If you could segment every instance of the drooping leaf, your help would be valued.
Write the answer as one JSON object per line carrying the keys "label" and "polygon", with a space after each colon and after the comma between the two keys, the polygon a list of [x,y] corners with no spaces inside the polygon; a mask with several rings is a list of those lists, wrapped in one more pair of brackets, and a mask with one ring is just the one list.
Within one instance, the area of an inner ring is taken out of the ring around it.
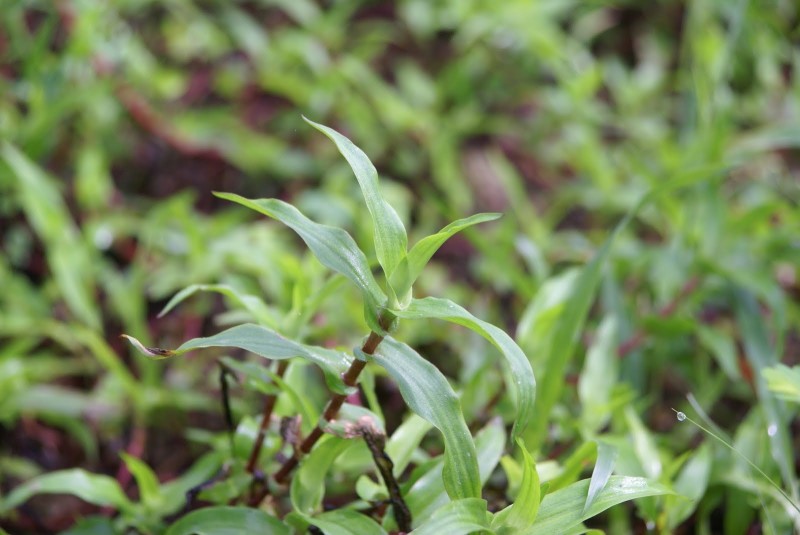
{"label": "drooping leaf", "polygon": [[379,346],[374,355],[367,356],[383,367],[396,382],[404,399],[411,410],[434,425],[442,434],[445,446],[443,476],[445,488],[449,496],[454,499],[480,496],[481,485],[475,446],[465,422],[458,398],[447,380],[437,368],[411,348],[387,336]]}
{"label": "drooping leaf", "polygon": [[377,171],[365,153],[344,136],[332,129],[303,117],[306,122],[324,134],[335,143],[338,149],[348,162],[355,175],[360,187],[373,222],[375,248],[378,260],[388,278],[406,255],[407,241],[406,231],[402,222],[394,209],[385,200],[381,194]]}
{"label": "drooping leaf", "polygon": [[293,476],[290,491],[291,500],[295,511],[304,514],[313,514],[320,511],[325,491],[325,479],[332,464],[340,454],[352,446],[355,442],[331,436],[320,441],[302,461],[297,473]]}
{"label": "drooping leaf", "polygon": [[410,299],[410,289],[435,252],[453,235],[470,226],[497,219],[502,215],[495,213],[478,214],[452,222],[435,234],[425,237],[416,243],[391,274],[390,285],[401,300],[406,296]]}
{"label": "drooping leaf", "polygon": [[540,491],[540,483],[534,460],[526,449],[522,440],[517,438],[517,444],[523,454],[523,476],[519,491],[513,503],[495,515],[492,522],[492,527],[499,532],[513,534],[525,529],[532,525],[538,513],[541,498]]}
{"label": "drooping leaf", "polygon": [[245,533],[256,533],[266,535],[290,535],[291,530],[278,519],[261,510],[247,507],[217,506],[199,509],[191,512],[170,526],[164,535],[239,535]]}
{"label": "drooping leaf", "polygon": [[307,521],[323,531],[327,535],[386,535],[386,531],[376,522],[371,518],[354,510],[346,509],[336,509],[312,517],[308,515],[303,515]]}
{"label": "drooping leaf", "polygon": [[584,521],[593,517],[611,507],[623,502],[643,497],[672,494],[672,491],[660,484],[643,478],[622,476],[612,476],[605,487],[597,496],[592,506],[584,513],[583,508],[590,484],[590,480],[583,480],[547,495],[542,501],[536,520],[530,528],[521,532],[520,535],[537,535],[541,533],[567,533]]}
{"label": "drooping leaf", "polygon": [[115,479],[105,475],[91,473],[81,469],[70,469],[40,475],[13,489],[4,499],[0,500],[0,515],[18,506],[36,494],[70,494],[95,505],[113,507],[123,512],[131,509],[132,505]]}
{"label": "drooping leaf", "polygon": [[343,394],[347,389],[340,376],[349,366],[351,359],[346,353],[319,347],[302,344],[285,338],[267,327],[251,324],[243,324],[223,331],[213,336],[189,340],[174,350],[146,347],[133,337],[122,335],[144,355],[157,360],[181,355],[193,349],[215,347],[233,347],[240,348],[264,357],[277,360],[299,357],[318,365],[325,373],[328,386]]}
{"label": "drooping leaf", "polygon": [[361,291],[370,306],[377,307],[386,301],[386,297],[373,277],[366,257],[349,234],[343,229],[313,222],[293,206],[277,199],[267,199],[251,200],[231,193],[214,193],[218,197],[235,202],[280,221],[294,230],[299,235],[322,264],[352,281]]}
{"label": "drooping leaf", "polygon": [[536,382],[532,368],[528,359],[512,338],[501,329],[475,317],[462,307],[446,299],[430,297],[422,299],[414,299],[406,309],[391,311],[400,318],[415,319],[435,318],[458,324],[473,330],[493,344],[505,358],[512,380],[510,384],[511,394],[517,406],[517,414],[514,424],[512,436],[516,437],[525,429],[533,415],[533,409],[536,393]]}
{"label": "drooping leaf", "polygon": [[617,451],[615,447],[607,443],[600,441],[596,441],[597,447],[597,459],[590,481],[587,497],[583,509],[584,513],[590,509],[599,494],[607,483],[613,471],[617,455]]}
{"label": "drooping leaf", "polygon": [[487,519],[487,502],[479,498],[467,498],[452,501],[440,508],[425,522],[412,531],[413,535],[437,535],[445,533],[449,535],[465,535],[476,532],[485,533],[495,533],[489,527]]}

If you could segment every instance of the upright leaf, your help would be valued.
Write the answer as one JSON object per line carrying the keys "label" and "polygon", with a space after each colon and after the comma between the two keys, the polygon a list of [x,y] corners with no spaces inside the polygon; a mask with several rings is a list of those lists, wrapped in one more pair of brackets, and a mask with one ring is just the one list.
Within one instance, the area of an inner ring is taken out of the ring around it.
{"label": "upright leaf", "polygon": [[292,479],[290,494],[293,507],[298,512],[304,514],[313,514],[320,511],[325,489],[325,479],[331,466],[338,456],[355,444],[353,441],[331,436],[322,441],[304,458],[300,467]]}
{"label": "upright leaf", "polygon": [[591,477],[587,496],[583,509],[584,513],[590,509],[599,494],[605,486],[612,474],[617,455],[617,451],[615,447],[607,443],[601,441],[597,441],[597,460]]}
{"label": "upright leaf", "polygon": [[373,356],[366,355],[383,367],[398,384],[401,394],[411,410],[434,425],[442,434],[445,446],[443,477],[445,489],[452,499],[479,497],[481,485],[475,446],[464,419],[458,398],[447,380],[437,368],[411,348],[387,336],[380,345]]}
{"label": "upright leaf", "polygon": [[475,215],[452,222],[435,234],[425,237],[416,243],[391,274],[390,285],[401,300],[406,296],[410,299],[410,289],[435,252],[453,235],[470,226],[484,222],[491,221],[499,218],[501,214],[493,213],[485,213]]}
{"label": "upright leaf", "polygon": [[458,324],[468,328],[482,336],[494,345],[504,356],[510,370],[511,380],[509,384],[512,396],[517,406],[517,413],[512,434],[515,438],[525,429],[533,415],[533,409],[536,393],[536,382],[532,368],[528,359],[512,338],[501,329],[475,317],[462,307],[446,299],[430,297],[423,299],[414,299],[407,308],[400,310],[392,310],[392,313],[401,318],[414,319],[436,318]]}
{"label": "upright leaf", "polygon": [[523,478],[516,499],[513,503],[495,515],[491,526],[501,533],[516,533],[527,528],[532,525],[537,515],[540,504],[540,483],[535,463],[521,439],[517,439],[517,444],[523,454]]}
{"label": "upright leaf", "polygon": [[381,193],[376,169],[364,152],[356,146],[347,138],[329,127],[314,122],[304,117],[304,120],[332,140],[350,165],[357,179],[373,222],[376,253],[379,261],[387,277],[391,274],[406,255],[407,241],[406,231],[402,222],[394,209],[386,202]]}
{"label": "upright leaf", "polygon": [[235,202],[280,221],[294,230],[303,240],[322,264],[351,280],[362,292],[371,307],[377,307],[385,302],[386,298],[373,276],[366,257],[349,234],[343,229],[313,222],[293,206],[277,199],[267,199],[251,200],[231,193],[214,193],[218,197]]}

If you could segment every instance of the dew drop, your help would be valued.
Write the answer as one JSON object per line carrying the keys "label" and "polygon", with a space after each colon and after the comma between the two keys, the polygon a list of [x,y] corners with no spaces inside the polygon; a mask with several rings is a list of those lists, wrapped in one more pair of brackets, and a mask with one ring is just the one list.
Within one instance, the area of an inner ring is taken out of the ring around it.
{"label": "dew drop", "polygon": [[778,430],[777,425],[773,423],[768,426],[767,432],[770,437],[774,437],[776,435]]}
{"label": "dew drop", "polygon": [[678,411],[677,416],[678,421],[682,422],[686,420],[686,417],[685,413],[681,412],[679,412]]}

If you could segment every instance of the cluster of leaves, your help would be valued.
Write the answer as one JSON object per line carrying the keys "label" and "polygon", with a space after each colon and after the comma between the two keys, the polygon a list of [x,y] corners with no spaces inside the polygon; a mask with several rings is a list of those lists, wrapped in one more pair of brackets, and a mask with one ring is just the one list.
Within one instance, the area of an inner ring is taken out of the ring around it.
{"label": "cluster of leaves", "polygon": [[[398,503],[362,432],[329,427],[292,476],[289,496],[254,476],[275,475],[320,422],[329,392],[346,398],[352,391],[340,374],[367,359],[359,384],[370,413],[342,404],[345,424],[369,416],[417,529],[464,524],[461,530],[579,525],[625,496],[629,478],[647,478],[678,494],[637,500],[634,509],[612,508],[597,525],[628,532],[639,521],[667,533],[689,521],[695,531],[743,533],[754,523],[775,534],[798,528],[797,350],[800,193],[797,185],[798,57],[788,36],[799,15],[792,2],[657,2],[645,10],[634,3],[506,2],[488,9],[478,1],[435,3],[405,0],[390,7],[341,1],[321,9],[315,2],[133,2],[18,2],[2,12],[0,99],[0,243],[0,412],[4,449],[0,450],[1,506],[11,525],[38,531],[56,530],[98,510],[77,503],[59,519],[41,493],[66,492],[119,513],[114,520],[91,516],[76,529],[212,530],[228,517],[280,533],[276,514],[297,530],[313,524],[322,530],[393,528]],[[114,335],[127,332],[145,347],[210,334],[180,347],[231,346],[282,361],[269,368],[234,351],[220,354],[226,371],[243,382],[220,389],[208,357],[153,362],[127,354]],[[363,146],[387,177],[379,190],[359,151],[325,128],[356,172],[368,209],[364,210],[349,170],[328,147],[308,137],[297,110],[333,122]],[[293,227],[314,254],[307,254],[286,232],[237,210],[199,213],[213,205],[209,189],[291,198],[293,205],[224,195]],[[176,521],[189,491],[214,505],[259,497],[261,484],[276,498],[270,510],[202,508]],[[699,416],[781,488],[775,489],[738,455],[675,420],[671,407]],[[233,436],[192,422],[217,412],[222,390],[233,390]],[[384,338],[374,355],[329,349],[355,346],[370,331]],[[479,210],[503,211],[505,218],[474,231],[466,226],[489,218],[459,219]],[[444,262],[420,270],[443,240],[462,229],[466,235],[441,252]],[[259,412],[260,397],[274,398],[273,416],[287,418],[284,433]],[[539,381],[535,402],[518,353],[517,344]],[[194,295],[176,312],[151,321],[168,297],[180,291],[168,308]],[[515,329],[515,342],[465,309]],[[436,317],[476,330],[474,336],[434,321],[408,320]],[[352,237],[313,224],[301,216],[351,231]],[[349,506],[322,513],[325,501]],[[510,367],[497,366],[497,344]],[[414,220],[410,251],[404,227]],[[138,195],[164,196],[157,204]]]}

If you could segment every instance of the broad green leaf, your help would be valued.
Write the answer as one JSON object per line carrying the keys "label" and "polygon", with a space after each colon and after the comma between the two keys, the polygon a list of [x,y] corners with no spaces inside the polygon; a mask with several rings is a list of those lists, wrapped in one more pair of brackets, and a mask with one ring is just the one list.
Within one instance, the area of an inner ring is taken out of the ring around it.
{"label": "broad green leaf", "polygon": [[525,529],[532,525],[538,513],[541,498],[540,491],[540,483],[535,463],[521,439],[517,439],[517,444],[523,454],[523,475],[521,484],[514,503],[497,513],[493,518],[492,527],[499,532],[513,534]]}
{"label": "broad green leaf", "polygon": [[91,473],[81,469],[72,469],[48,473],[34,478],[12,490],[4,499],[0,500],[0,515],[20,505],[33,496],[39,494],[70,494],[94,505],[114,507],[122,512],[130,510],[133,506],[120,487],[117,481],[109,476]]}
{"label": "broad green leaf", "polygon": [[779,363],[771,367],[766,367],[762,369],[762,375],[766,383],[768,389],[784,400],[796,403],[800,403],[800,366],[789,367]]}
{"label": "broad green leaf", "polygon": [[302,344],[287,339],[267,327],[251,324],[244,324],[226,330],[210,337],[191,339],[174,350],[146,347],[133,337],[123,334],[139,351],[150,358],[161,359],[178,356],[194,349],[213,347],[237,347],[267,358],[278,360],[300,357],[317,365],[325,372],[328,386],[338,392],[345,393],[347,389],[340,376],[348,369],[351,359],[346,353],[319,347]]}
{"label": "broad green leaf", "polygon": [[307,521],[323,531],[327,535],[386,535],[386,531],[373,519],[365,515],[350,509],[337,509],[317,515],[313,517],[306,515],[304,517]]}
{"label": "broad green leaf", "polygon": [[381,365],[397,383],[404,400],[411,410],[434,425],[442,434],[445,444],[443,477],[445,489],[452,499],[479,497],[481,485],[475,447],[472,438],[465,422],[458,398],[447,380],[437,368],[411,348],[387,336],[379,346],[374,355],[366,356]]}
{"label": "broad green leaf", "polygon": [[128,469],[136,480],[139,492],[139,501],[143,503],[147,508],[153,509],[158,506],[161,499],[161,495],[158,478],[151,468],[141,460],[123,452],[120,455]]}
{"label": "broad green leaf", "polygon": [[249,312],[258,323],[274,329],[279,328],[274,314],[261,298],[256,296],[244,293],[229,285],[223,284],[195,284],[187,287],[175,294],[159,314],[158,317],[162,317],[187,298],[200,291],[215,292],[222,294],[238,302]]}
{"label": "broad green leaf", "polygon": [[583,509],[584,513],[590,509],[599,494],[607,483],[613,471],[617,455],[617,449],[613,446],[607,443],[600,441],[596,441],[597,447],[597,459],[590,481],[587,497]]}
{"label": "broad green leaf", "polygon": [[442,534],[455,535],[465,535],[476,532],[485,533],[494,533],[489,527],[487,519],[487,502],[479,498],[467,498],[452,501],[440,508],[424,523],[412,531],[412,535],[438,535]]}
{"label": "broad green leaf", "polygon": [[406,301],[405,297],[411,298],[410,289],[435,252],[453,235],[470,226],[481,223],[498,219],[502,215],[495,213],[484,213],[474,215],[467,218],[457,220],[444,227],[438,233],[425,237],[416,243],[391,274],[390,285],[401,300]]}
{"label": "broad green leaf", "polygon": [[536,393],[536,381],[529,360],[512,338],[501,329],[475,317],[462,307],[446,299],[430,297],[423,299],[414,299],[405,310],[392,310],[393,314],[401,318],[414,319],[437,318],[467,327],[491,342],[505,357],[512,379],[509,385],[512,397],[517,405],[517,414],[514,424],[512,437],[518,436],[533,417],[533,409]]}
{"label": "broad green leaf", "polygon": [[298,512],[304,514],[313,514],[320,510],[325,491],[325,479],[331,466],[338,456],[355,444],[355,442],[331,436],[321,440],[303,460],[291,482],[290,495],[293,507]]}
{"label": "broad green leaf", "polygon": [[407,241],[406,231],[402,222],[396,212],[385,200],[381,194],[377,171],[365,153],[344,136],[332,129],[303,117],[305,121],[324,134],[335,143],[338,149],[350,165],[357,179],[373,222],[375,247],[378,260],[388,278],[406,255]]}
{"label": "broad green leaf", "polygon": [[352,281],[361,291],[371,307],[375,308],[386,302],[386,297],[374,279],[366,257],[349,234],[343,229],[317,223],[311,221],[292,205],[276,199],[251,200],[231,193],[214,193],[218,197],[235,202],[278,220],[293,229],[303,240],[322,264]]}
{"label": "broad green leaf", "polygon": [[586,520],[595,516],[613,506],[623,502],[643,497],[672,494],[672,491],[660,484],[640,477],[612,476],[605,487],[597,496],[593,504],[587,511],[583,511],[590,484],[589,480],[583,480],[547,495],[542,501],[537,518],[530,528],[521,532],[520,535],[537,535],[543,533],[562,533],[570,531]]}
{"label": "broad green leaf", "polygon": [[66,304],[79,320],[94,330],[99,330],[101,326],[93,285],[94,262],[90,250],[82,240],[78,228],[72,218],[53,180],[23,153],[10,143],[2,143],[2,156],[12,171],[15,177],[21,205],[32,227],[46,245],[48,264]]}
{"label": "broad green leaf", "polygon": [[290,535],[291,530],[278,519],[261,510],[247,507],[217,506],[198,509],[188,514],[170,526],[164,535],[240,535],[246,533],[257,533],[261,535]]}

